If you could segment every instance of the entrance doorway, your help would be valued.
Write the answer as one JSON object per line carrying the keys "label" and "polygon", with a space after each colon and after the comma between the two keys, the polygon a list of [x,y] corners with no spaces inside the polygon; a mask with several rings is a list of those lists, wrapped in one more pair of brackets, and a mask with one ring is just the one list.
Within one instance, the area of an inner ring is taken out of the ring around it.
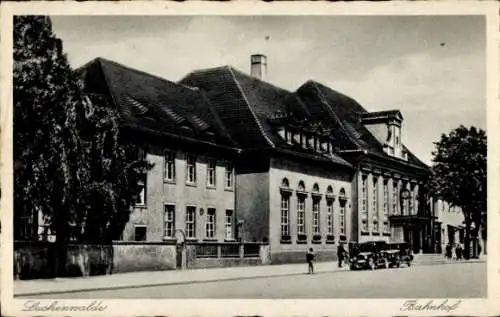
{"label": "entrance doorway", "polygon": [[176,248],[176,268],[177,270],[181,270],[183,269],[182,265],[183,261],[183,246],[181,245],[177,245]]}

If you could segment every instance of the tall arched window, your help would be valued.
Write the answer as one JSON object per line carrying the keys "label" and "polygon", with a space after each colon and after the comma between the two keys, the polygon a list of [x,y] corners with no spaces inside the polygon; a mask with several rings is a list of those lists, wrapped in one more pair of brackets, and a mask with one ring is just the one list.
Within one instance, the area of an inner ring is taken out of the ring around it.
{"label": "tall arched window", "polygon": [[297,191],[297,231],[298,239],[301,240],[306,240],[306,232],[305,227],[306,229],[305,216],[305,197],[306,199],[305,190],[305,184],[303,181],[299,181]]}
{"label": "tall arched window", "polygon": [[313,236],[313,240],[321,240],[320,218],[320,206],[321,196],[319,186],[316,182],[313,186],[312,191],[312,222]]}
{"label": "tall arched window", "polygon": [[339,194],[339,199],[340,207],[339,218],[340,236],[346,237],[346,202],[347,198],[346,197],[346,193],[344,188],[341,188]]}
{"label": "tall arched window", "polygon": [[281,213],[280,221],[281,235],[281,241],[288,241],[291,239],[290,234],[290,196],[291,192],[289,186],[289,182],[287,178],[284,178],[281,183],[280,189],[281,199],[281,205],[280,209]]}
{"label": "tall arched window", "polygon": [[334,197],[333,188],[330,184],[327,188],[326,192],[327,208],[327,241],[333,241],[334,239]]}

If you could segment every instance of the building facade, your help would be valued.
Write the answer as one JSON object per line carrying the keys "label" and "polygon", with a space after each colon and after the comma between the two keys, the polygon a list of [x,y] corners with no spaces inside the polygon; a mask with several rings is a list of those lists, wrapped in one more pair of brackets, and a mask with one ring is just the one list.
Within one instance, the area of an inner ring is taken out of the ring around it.
{"label": "building facade", "polygon": [[110,104],[117,108],[122,122],[122,141],[139,145],[139,155],[153,165],[145,176],[135,206],[121,237],[122,241],[138,241],[176,243],[179,238],[191,243],[235,241],[235,177],[234,164],[238,149],[216,117],[211,106],[199,91],[102,59],[96,59],[83,67],[81,71],[87,92],[106,96]]}
{"label": "building facade", "polygon": [[[355,100],[317,82],[308,81],[292,93],[266,81],[267,59],[264,55],[252,55],[250,74],[225,66],[194,71],[176,83],[100,58],[95,59],[80,69],[86,92],[105,96],[109,104],[119,110],[121,122],[121,134],[124,140],[140,146],[141,154],[154,165],[144,178],[140,194],[122,236],[123,241],[151,242],[175,244],[182,240],[194,245],[235,242],[268,245],[270,263],[303,262],[305,250],[312,248],[319,253],[321,261],[335,259],[338,244],[378,240],[410,243],[414,252],[430,252],[435,249],[435,226],[426,185],[430,170],[401,142],[405,122],[399,110],[369,112]],[[220,256],[222,249],[196,249],[199,254],[209,252],[211,256]]]}
{"label": "building facade", "polygon": [[434,209],[435,218],[434,225],[435,229],[436,252],[443,253],[447,244],[454,246],[459,243],[463,244],[464,240],[465,228],[464,223],[465,219],[461,208],[454,206],[452,207],[449,203],[439,200],[433,200],[432,205]]}

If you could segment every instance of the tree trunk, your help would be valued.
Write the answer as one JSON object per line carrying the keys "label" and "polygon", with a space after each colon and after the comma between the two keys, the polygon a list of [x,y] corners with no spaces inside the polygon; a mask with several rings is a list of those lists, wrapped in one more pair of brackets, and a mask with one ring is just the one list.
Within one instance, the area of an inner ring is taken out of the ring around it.
{"label": "tree trunk", "polygon": [[469,258],[470,260],[471,250],[471,222],[470,213],[464,211],[465,221],[465,228],[464,247],[464,259],[468,260]]}

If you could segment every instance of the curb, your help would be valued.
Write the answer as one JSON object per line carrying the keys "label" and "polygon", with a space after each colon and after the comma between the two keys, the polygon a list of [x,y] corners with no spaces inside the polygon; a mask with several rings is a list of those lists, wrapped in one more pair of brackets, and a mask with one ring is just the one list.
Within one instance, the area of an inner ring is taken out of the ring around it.
{"label": "curb", "polygon": [[[15,293],[13,297],[18,297],[33,296],[55,294],[53,295],[70,293],[72,294],[98,291],[108,291],[126,289],[148,288],[152,287],[171,286],[194,284],[203,284],[216,282],[220,282],[242,280],[246,280],[260,278],[267,278],[291,276],[297,276],[307,274],[303,272],[285,273],[278,273],[263,275],[251,276],[235,277],[200,280],[193,280],[173,282],[156,283],[120,285],[118,286],[104,286],[92,288],[67,290],[45,291]],[[486,263],[486,260],[468,260],[470,261],[455,262],[434,262],[413,264],[412,267],[419,266],[446,265],[469,263]],[[315,273],[316,274],[350,272],[350,270],[344,269],[340,270],[336,268],[329,270],[322,270]]]}

